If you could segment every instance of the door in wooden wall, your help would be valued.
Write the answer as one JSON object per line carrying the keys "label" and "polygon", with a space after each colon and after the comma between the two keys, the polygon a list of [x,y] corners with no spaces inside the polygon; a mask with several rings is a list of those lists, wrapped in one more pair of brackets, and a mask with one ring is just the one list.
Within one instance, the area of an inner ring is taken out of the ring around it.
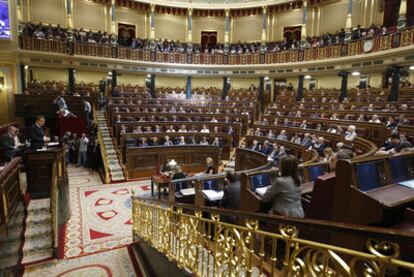
{"label": "door in wooden wall", "polygon": [[202,51],[206,50],[204,49],[209,49],[209,50],[215,47],[217,43],[217,31],[201,31],[201,43]]}
{"label": "door in wooden wall", "polygon": [[284,27],[284,38],[285,38],[287,42],[292,43],[292,42],[295,38],[298,41],[300,41],[301,37],[301,26],[293,26],[289,27]]}
{"label": "door in wooden wall", "polygon": [[134,25],[126,24],[122,23],[118,23],[118,36],[120,40],[120,44],[126,46],[130,46],[132,42],[133,38],[134,40],[136,36],[136,26]]}

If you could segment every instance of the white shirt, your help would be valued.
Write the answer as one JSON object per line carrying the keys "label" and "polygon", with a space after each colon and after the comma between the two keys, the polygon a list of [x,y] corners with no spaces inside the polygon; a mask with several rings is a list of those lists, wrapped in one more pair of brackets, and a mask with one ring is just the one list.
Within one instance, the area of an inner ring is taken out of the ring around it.
{"label": "white shirt", "polygon": [[86,136],[85,138],[80,138],[79,151],[80,152],[85,152],[87,151],[87,147],[89,142],[89,140]]}

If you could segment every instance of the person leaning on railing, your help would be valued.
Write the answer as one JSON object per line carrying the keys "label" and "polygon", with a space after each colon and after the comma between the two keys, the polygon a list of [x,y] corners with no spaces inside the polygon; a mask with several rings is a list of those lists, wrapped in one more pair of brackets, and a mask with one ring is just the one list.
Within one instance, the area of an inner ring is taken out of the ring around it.
{"label": "person leaning on railing", "polygon": [[298,162],[296,157],[289,155],[289,156],[282,158],[279,167],[280,177],[273,179],[271,185],[261,199],[265,202],[272,202],[271,213],[292,217],[304,218],[304,211],[301,202],[301,184],[298,172]]}

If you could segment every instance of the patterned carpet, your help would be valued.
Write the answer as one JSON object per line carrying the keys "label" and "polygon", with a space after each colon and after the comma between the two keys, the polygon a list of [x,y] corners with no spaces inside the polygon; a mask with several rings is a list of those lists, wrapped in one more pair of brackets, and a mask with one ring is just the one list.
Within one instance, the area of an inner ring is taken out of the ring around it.
{"label": "patterned carpet", "polygon": [[23,276],[30,277],[46,276],[51,277],[93,277],[97,276],[102,277],[124,277],[141,276],[140,272],[135,272],[134,261],[129,254],[127,248],[124,247],[119,249],[108,251],[101,253],[82,257],[74,259],[56,260],[42,264],[25,268],[25,272]]}
{"label": "patterned carpet", "polygon": [[107,185],[103,185],[98,175],[90,175],[87,170],[78,168],[69,168],[70,198],[70,202],[71,216],[67,224],[65,236],[65,245],[64,258],[71,258],[90,254],[112,249],[127,245],[132,242],[131,201],[131,190],[134,189],[136,195],[150,197],[150,181],[129,182],[125,183]]}

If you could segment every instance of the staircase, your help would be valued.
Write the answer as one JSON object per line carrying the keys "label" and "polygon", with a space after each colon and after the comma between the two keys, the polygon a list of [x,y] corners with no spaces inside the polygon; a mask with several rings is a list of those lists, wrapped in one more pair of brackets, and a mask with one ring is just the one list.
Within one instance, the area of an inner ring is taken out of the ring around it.
{"label": "staircase", "polygon": [[21,203],[16,209],[7,226],[7,230],[3,233],[0,234],[0,272],[7,268],[13,267],[17,265],[20,259],[21,255],[21,248],[24,226],[24,222],[25,216],[24,211],[24,207],[23,203]]}
{"label": "staircase", "polygon": [[110,131],[109,126],[108,128],[107,121],[105,115],[102,111],[97,111],[96,114],[98,125],[99,131],[102,137],[103,146],[102,156],[104,160],[104,164],[108,168],[105,170],[109,170],[109,174],[110,182],[121,182],[126,180],[122,167],[121,167],[117,151],[116,151]]}
{"label": "staircase", "polygon": [[24,236],[23,255],[22,264],[25,264],[47,259],[52,258],[53,253],[52,240],[51,220],[50,205],[50,201],[49,197],[44,199],[35,199],[30,201],[27,209],[26,228]]}

